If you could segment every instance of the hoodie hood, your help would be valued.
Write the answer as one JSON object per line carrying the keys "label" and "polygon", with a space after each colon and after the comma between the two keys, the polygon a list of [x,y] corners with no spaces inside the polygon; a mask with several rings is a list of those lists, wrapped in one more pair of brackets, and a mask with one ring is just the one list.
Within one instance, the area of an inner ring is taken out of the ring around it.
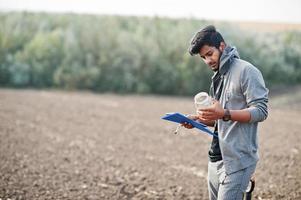
{"label": "hoodie hood", "polygon": [[235,58],[240,58],[237,49],[235,47],[227,46],[226,46],[220,58],[219,70],[215,72],[213,76],[212,75],[212,80],[216,80],[217,79],[221,76],[225,74],[229,70],[230,64],[233,60]]}
{"label": "hoodie hood", "polygon": [[[211,94],[216,93],[213,91],[214,85],[217,81],[219,82],[217,88],[214,90],[218,91],[222,84],[220,84],[224,81],[218,81],[222,79],[223,79],[224,76],[228,71],[232,62],[233,62],[234,58],[239,58],[239,55],[235,47],[226,46],[220,57],[219,68],[219,70],[215,72],[213,76],[212,77],[212,82],[210,88]],[[215,94],[214,95],[215,97]]]}
{"label": "hoodie hood", "polygon": [[237,49],[235,47],[227,46],[226,47],[222,53],[222,54],[220,58],[220,64],[218,72],[222,75],[226,73],[228,71],[230,64],[233,60],[235,58],[239,58],[239,55]]}

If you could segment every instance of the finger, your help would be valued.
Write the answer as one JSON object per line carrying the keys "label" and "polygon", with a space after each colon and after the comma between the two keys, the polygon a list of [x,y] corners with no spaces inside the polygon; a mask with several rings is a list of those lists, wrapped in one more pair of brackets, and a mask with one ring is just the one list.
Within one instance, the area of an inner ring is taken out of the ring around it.
{"label": "finger", "polygon": [[205,112],[201,112],[200,115],[202,117],[209,117],[213,115],[214,115],[214,113],[210,111],[203,111]]}
{"label": "finger", "polygon": [[187,127],[188,129],[192,129],[194,126],[190,124],[188,124]]}
{"label": "finger", "polygon": [[202,121],[208,121],[215,120],[216,119],[214,115],[211,115],[207,116],[201,116],[198,118]]}
{"label": "finger", "polygon": [[187,128],[190,129],[195,128],[193,127],[195,126],[191,125]]}
{"label": "finger", "polygon": [[212,111],[205,109],[207,110],[199,110],[198,113],[202,115],[203,114],[213,113],[212,112]]}
{"label": "finger", "polygon": [[210,116],[205,119],[208,121],[216,120],[216,117],[212,116]]}
{"label": "finger", "polygon": [[199,112],[203,112],[208,111],[208,108],[202,108],[198,109]]}
{"label": "finger", "polygon": [[212,113],[204,113],[202,116],[206,118],[213,117],[215,115]]}
{"label": "finger", "polygon": [[208,119],[203,117],[200,117],[199,120],[202,121],[208,121]]}
{"label": "finger", "polygon": [[199,114],[199,119],[202,118],[207,118],[211,116],[207,114],[201,114],[200,116]]}
{"label": "finger", "polygon": [[195,120],[199,117],[197,115],[189,114],[191,115],[186,115],[187,118],[194,120]]}
{"label": "finger", "polygon": [[214,109],[215,108],[211,106],[209,107],[199,109],[199,111],[206,112],[212,112]]}
{"label": "finger", "polygon": [[190,129],[194,127],[193,125],[186,123],[188,124],[183,125],[185,128]]}

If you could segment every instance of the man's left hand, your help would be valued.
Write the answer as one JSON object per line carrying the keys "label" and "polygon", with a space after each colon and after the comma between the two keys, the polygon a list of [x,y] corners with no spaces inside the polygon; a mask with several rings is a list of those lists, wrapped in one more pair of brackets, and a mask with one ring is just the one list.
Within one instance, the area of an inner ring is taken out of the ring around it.
{"label": "man's left hand", "polygon": [[225,110],[223,108],[219,102],[220,101],[214,100],[213,105],[207,108],[201,109],[198,110],[199,118],[201,120],[215,120],[223,118]]}

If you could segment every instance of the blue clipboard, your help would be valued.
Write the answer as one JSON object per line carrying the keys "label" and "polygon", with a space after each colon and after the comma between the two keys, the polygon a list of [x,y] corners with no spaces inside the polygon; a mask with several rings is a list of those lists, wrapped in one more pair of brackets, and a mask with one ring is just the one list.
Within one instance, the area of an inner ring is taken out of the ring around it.
{"label": "blue clipboard", "polygon": [[217,134],[216,134],[208,128],[205,124],[195,121],[191,119],[190,119],[184,115],[176,112],[174,113],[168,113],[164,116],[160,119],[162,119],[178,123],[182,123],[186,122],[192,124],[194,127],[215,137],[218,137]]}

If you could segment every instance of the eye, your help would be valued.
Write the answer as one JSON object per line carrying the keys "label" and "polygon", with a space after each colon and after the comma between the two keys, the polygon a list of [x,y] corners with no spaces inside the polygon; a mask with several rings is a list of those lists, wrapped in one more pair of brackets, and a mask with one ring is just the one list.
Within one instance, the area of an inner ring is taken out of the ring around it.
{"label": "eye", "polygon": [[212,53],[211,51],[207,53],[207,56],[212,56],[213,52]]}

